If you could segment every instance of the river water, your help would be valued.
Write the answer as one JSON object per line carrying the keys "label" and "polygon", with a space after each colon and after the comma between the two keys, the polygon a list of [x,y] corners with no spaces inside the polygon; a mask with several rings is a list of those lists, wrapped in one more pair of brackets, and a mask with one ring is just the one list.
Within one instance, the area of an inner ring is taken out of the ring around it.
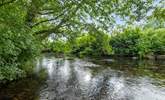
{"label": "river water", "polygon": [[38,78],[30,78],[16,82],[5,87],[0,90],[0,96],[10,96],[17,99],[10,99],[13,100],[165,100],[165,61],[153,61],[145,60],[141,61],[137,60],[132,60],[125,58],[120,58],[112,59],[108,58],[92,59],[82,59],[76,58],[72,59],[64,58],[57,58],[51,55],[47,55],[38,59],[35,70],[36,76],[41,76],[40,72],[44,69],[47,75],[45,80],[40,85]]}

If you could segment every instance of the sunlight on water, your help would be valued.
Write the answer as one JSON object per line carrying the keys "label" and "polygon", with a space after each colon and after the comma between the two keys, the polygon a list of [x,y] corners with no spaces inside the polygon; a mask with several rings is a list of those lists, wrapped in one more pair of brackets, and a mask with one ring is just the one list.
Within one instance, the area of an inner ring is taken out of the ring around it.
{"label": "sunlight on water", "polygon": [[[52,56],[45,56],[37,60],[35,72],[38,73],[43,69],[47,72],[47,76],[45,81],[39,89],[39,93],[40,100],[165,100],[165,71],[164,62],[142,61],[138,62],[134,60],[127,61],[126,59],[122,60],[116,60],[102,59],[98,60],[92,59],[76,59],[70,60],[63,58],[56,58]],[[17,89],[22,91],[27,90],[28,87],[18,87]],[[34,77],[33,83],[28,83],[32,86],[37,81]],[[7,92],[8,94],[11,89],[8,89]],[[0,91],[4,94],[6,92]],[[41,74],[36,74],[40,76]],[[36,89],[37,91],[37,87],[35,85]],[[26,83],[21,83],[24,84]],[[33,94],[35,93],[30,93]]]}
{"label": "sunlight on water", "polygon": [[43,58],[38,65],[42,66],[42,68],[46,68],[49,76],[44,87],[41,90],[40,94],[41,100],[45,100],[46,98],[49,100],[55,99],[58,100],[64,99],[65,100],[119,100],[164,100],[165,96],[165,89],[164,87],[160,87],[153,84],[156,80],[153,79],[148,76],[144,76],[130,75],[121,70],[111,69],[110,67],[104,68],[105,65],[101,65],[95,64],[94,63],[83,60],[78,59],[72,60],[67,60],[60,58]]}
{"label": "sunlight on water", "polygon": [[60,67],[59,71],[61,72],[58,72],[62,75],[60,76],[67,81],[69,79],[70,75],[70,70],[71,72],[70,65],[70,64],[68,60],[65,60],[64,63],[64,65]]}

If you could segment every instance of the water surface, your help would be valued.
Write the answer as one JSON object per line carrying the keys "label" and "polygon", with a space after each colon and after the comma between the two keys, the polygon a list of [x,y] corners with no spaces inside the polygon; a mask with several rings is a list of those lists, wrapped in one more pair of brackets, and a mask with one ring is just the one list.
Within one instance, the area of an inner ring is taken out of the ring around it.
{"label": "water surface", "polygon": [[[150,61],[144,60],[146,61],[130,60],[125,58],[117,59],[104,58],[100,59],[81,59],[75,58],[71,60],[64,58],[57,58],[51,55],[46,55],[39,59],[38,59],[35,71],[37,73],[44,69],[47,73],[47,77],[43,84],[35,90],[35,94],[36,99],[41,100],[165,100],[165,61]],[[9,94],[12,90],[12,89],[7,90],[3,89]],[[26,96],[27,100],[33,100],[28,98]],[[25,88],[24,86],[20,88]],[[2,89],[0,93],[2,94]],[[25,92],[25,94],[29,92]]]}

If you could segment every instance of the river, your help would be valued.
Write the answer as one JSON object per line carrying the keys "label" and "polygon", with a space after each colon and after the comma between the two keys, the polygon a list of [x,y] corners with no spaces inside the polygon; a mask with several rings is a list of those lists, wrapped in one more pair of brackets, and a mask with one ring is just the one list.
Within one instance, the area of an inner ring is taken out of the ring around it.
{"label": "river", "polygon": [[[51,54],[47,54],[38,59],[36,65],[35,72],[36,74],[32,77],[11,83],[5,87],[1,87],[0,94],[1,97],[12,97],[12,100],[165,100],[165,61],[141,60],[133,60],[125,58],[116,58],[112,59],[108,58],[90,59],[89,58],[83,59],[76,58],[72,59],[66,58],[57,58]],[[41,79],[39,77],[43,76],[46,75],[45,79],[41,83]],[[8,98],[4,100],[9,100]]]}

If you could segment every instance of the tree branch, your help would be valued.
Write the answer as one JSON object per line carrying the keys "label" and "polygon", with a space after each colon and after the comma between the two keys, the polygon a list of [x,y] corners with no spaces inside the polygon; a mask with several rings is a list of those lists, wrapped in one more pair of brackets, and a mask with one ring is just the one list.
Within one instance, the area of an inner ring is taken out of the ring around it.
{"label": "tree branch", "polygon": [[43,30],[36,32],[36,34],[49,33],[54,33],[52,32],[56,33],[54,32],[59,32],[59,29],[64,22],[65,24],[65,20],[64,20],[60,22],[55,28]]}
{"label": "tree branch", "polygon": [[67,10],[64,10],[63,12],[54,18],[49,19],[45,20],[39,22],[34,24],[33,26],[32,24],[32,28],[39,25],[39,24],[43,24],[42,23],[51,21],[56,20],[61,16],[64,15]]}
{"label": "tree branch", "polygon": [[55,11],[51,11],[43,12],[42,11],[37,13],[40,15],[44,15],[53,14],[54,12]]}
{"label": "tree branch", "polygon": [[[63,16],[67,11],[68,13],[70,9],[71,11],[71,6],[75,5],[73,4],[75,3],[70,3],[70,4],[66,6],[62,12],[63,13],[61,13],[54,18],[49,19],[38,22],[31,26],[32,28],[39,25],[39,24],[43,24],[42,23],[51,21],[56,20],[60,17]],[[39,14],[44,15],[46,15],[54,13],[54,11],[53,10],[49,8],[44,8],[46,9],[42,9],[48,11],[48,12],[43,12],[45,13],[39,12]],[[49,10],[50,10],[51,11],[49,11]]]}
{"label": "tree branch", "polygon": [[[55,33],[59,31],[59,29],[63,24],[64,23],[68,21],[70,17],[72,17],[75,13],[76,15],[76,13],[82,4],[81,2],[80,2],[75,9],[75,10],[72,11],[68,16],[64,16],[64,17],[61,21],[56,27],[51,29],[43,30],[36,32],[36,34],[49,33],[53,33],[54,32]],[[82,1],[83,1],[84,0],[82,0]]]}

